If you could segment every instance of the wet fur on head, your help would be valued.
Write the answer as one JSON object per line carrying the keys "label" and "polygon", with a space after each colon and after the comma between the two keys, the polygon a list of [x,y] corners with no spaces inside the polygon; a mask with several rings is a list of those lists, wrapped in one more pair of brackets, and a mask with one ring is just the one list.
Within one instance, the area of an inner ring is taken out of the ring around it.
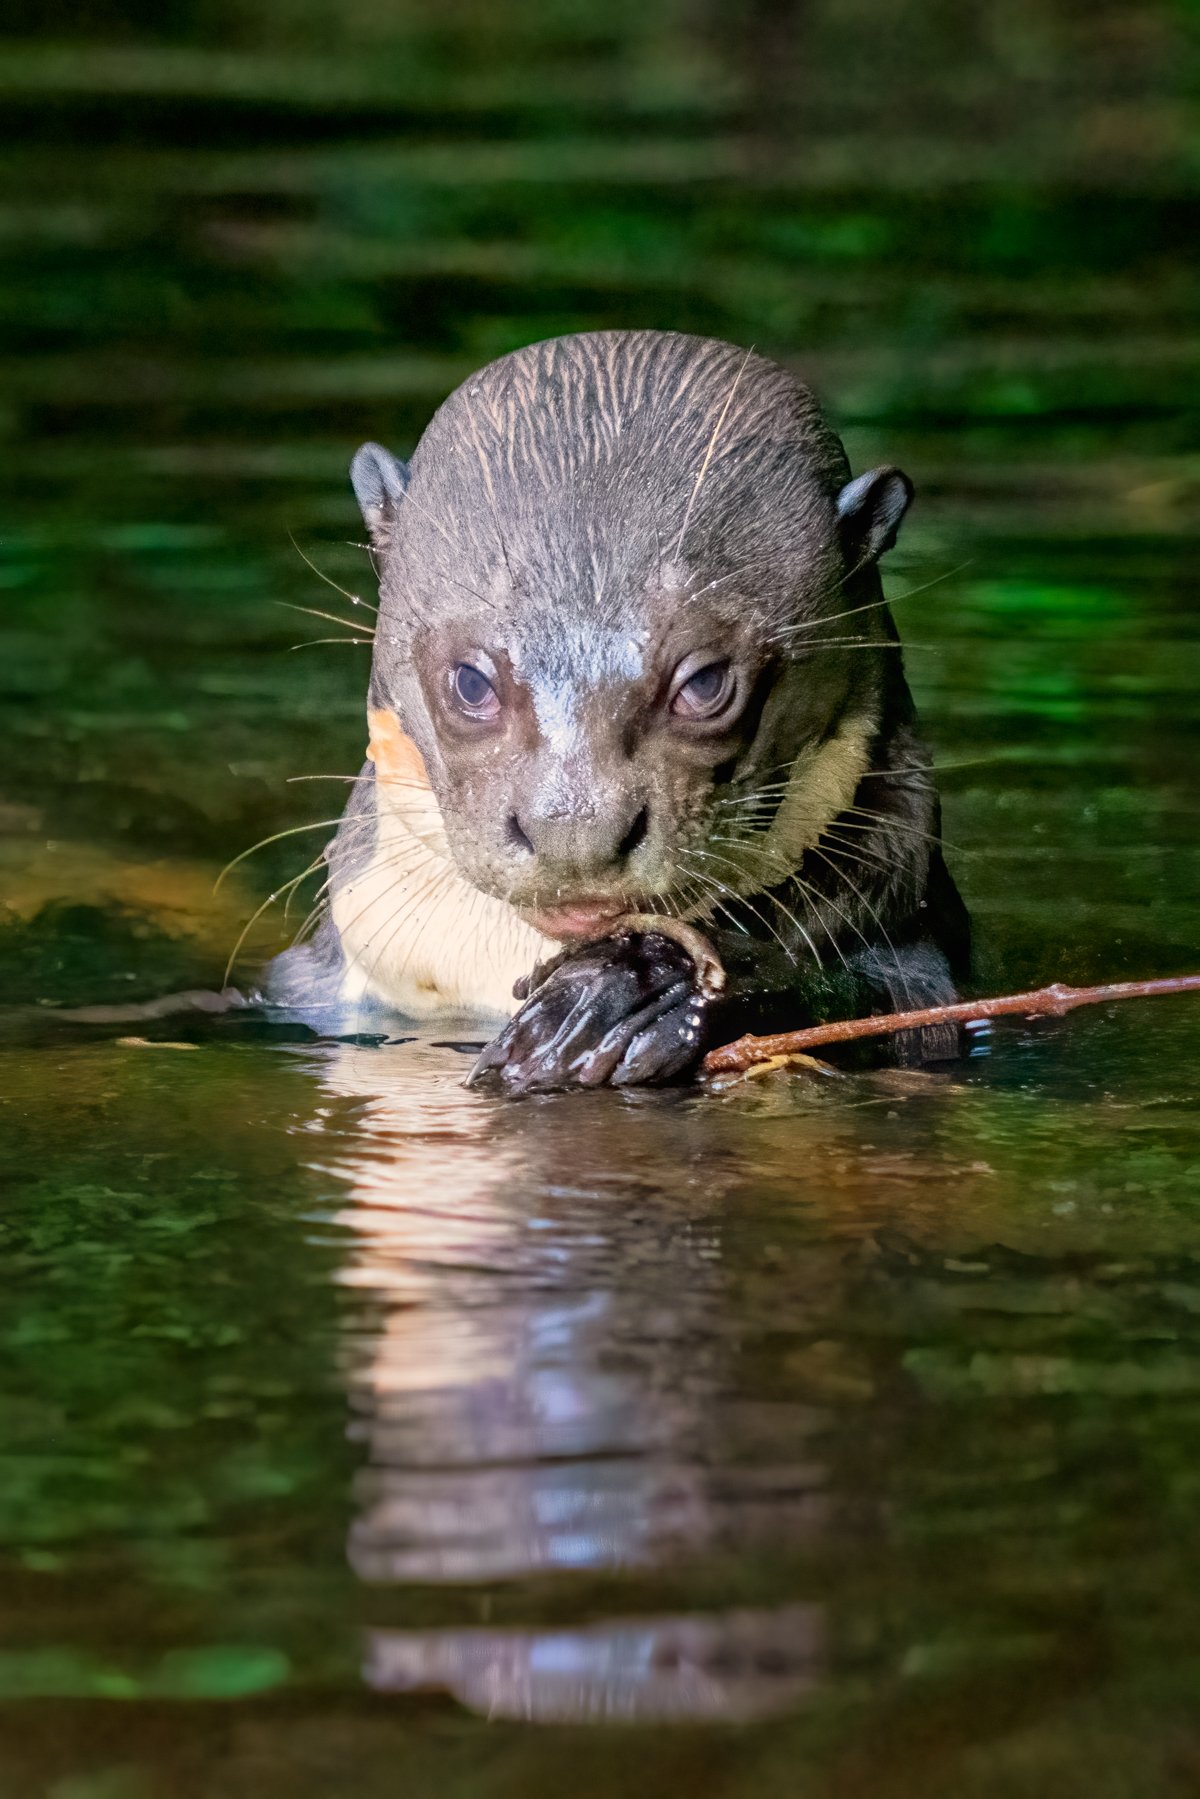
{"label": "wet fur on head", "polygon": [[[454,860],[473,887],[528,910],[583,890],[702,913],[716,887],[750,893],[776,883],[854,793],[871,755],[894,639],[873,562],[892,541],[912,490],[897,470],[876,471],[851,483],[844,451],[809,390],[778,364],[723,342],[658,332],[602,332],[538,343],[495,361],[454,391],[430,421],[408,469],[371,444],[354,459],[354,482],[379,563],[381,603],[369,702],[373,710],[394,712],[422,755]],[[680,740],[655,713],[670,663],[698,644],[737,662],[749,691],[737,726],[725,740]],[[442,704],[448,670],[484,656],[511,700],[505,734],[456,734]],[[789,781],[728,851],[712,850],[722,799],[785,772]]]}
{"label": "wet fur on head", "polygon": [[[725,343],[662,332],[602,332],[535,344],[497,360],[459,387],[435,413],[407,470],[381,456],[374,492],[355,482],[382,562],[384,611],[401,635],[466,596],[512,611],[515,600],[530,630],[579,606],[592,625],[625,623],[631,586],[656,578],[682,586],[696,567],[716,579],[752,564],[754,602],[786,624],[796,595],[770,581],[771,569],[782,575],[798,542],[831,541],[838,495],[849,473],[841,444],[808,389],[776,363]],[[464,564],[480,577],[468,586]]]}

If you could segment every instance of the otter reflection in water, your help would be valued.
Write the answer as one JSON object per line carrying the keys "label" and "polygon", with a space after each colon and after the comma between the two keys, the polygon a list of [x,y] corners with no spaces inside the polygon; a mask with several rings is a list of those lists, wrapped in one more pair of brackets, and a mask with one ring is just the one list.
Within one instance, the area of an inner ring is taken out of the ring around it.
{"label": "otter reflection in water", "polygon": [[[699,1560],[709,1585],[731,1556],[819,1542],[825,1521],[824,1471],[809,1442],[822,1417],[810,1406],[739,1402],[733,1367],[736,1342],[713,1198],[736,1177],[712,1159],[714,1114],[687,1101],[651,1102],[653,1113],[614,1096],[583,1112],[573,1099],[543,1101],[510,1114],[460,1089],[461,1059],[448,1050],[414,1044],[372,1051],[342,1045],[330,1050],[325,1083],[332,1094],[363,1099],[343,1129],[326,1119],[335,1141],[320,1157],[351,1189],[336,1218],[351,1240],[340,1278],[356,1299],[345,1374],[363,1459],[347,1553],[357,1574],[372,1586],[453,1586],[453,1612],[467,1627],[374,1629],[365,1652],[365,1678],[378,1689],[440,1689],[491,1715],[554,1719],[614,1716],[742,1718],[796,1703],[814,1682],[822,1662],[822,1613],[799,1593],[774,1606],[638,1612],[633,1576],[679,1579]],[[536,1596],[514,1625],[481,1625],[462,1588],[521,1582]],[[612,1134],[638,1133],[640,1184],[612,1174]],[[563,1594],[575,1578],[590,1575],[587,1624],[564,1626]],[[612,1616],[596,1622],[594,1576],[629,1576]]]}

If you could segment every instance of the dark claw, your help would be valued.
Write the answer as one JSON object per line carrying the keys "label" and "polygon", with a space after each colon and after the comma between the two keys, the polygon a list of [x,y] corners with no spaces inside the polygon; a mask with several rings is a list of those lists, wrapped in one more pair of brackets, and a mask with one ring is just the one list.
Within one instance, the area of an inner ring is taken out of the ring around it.
{"label": "dark claw", "polygon": [[707,1001],[698,989],[695,965],[685,949],[672,939],[653,933],[637,933],[589,944],[558,961],[474,1065],[466,1084],[472,1087],[491,1076],[512,1095],[582,1086],[643,1084],[671,1080],[700,1058]]}
{"label": "dark claw", "polygon": [[[619,1070],[624,1067],[631,1045],[645,1035],[653,1036],[660,1020],[688,1001],[690,989],[685,983],[677,982],[648,1006],[638,1009],[609,1029],[601,1039],[572,1069],[580,1085],[597,1086],[609,1081],[616,1083]],[[654,1067],[648,1062],[648,1072],[643,1079],[654,1079]]]}
{"label": "dark claw", "polygon": [[643,1028],[633,1037],[612,1077],[612,1085],[623,1086],[668,1081],[683,1073],[699,1059],[704,1050],[704,1027],[707,1002],[698,999],[693,991],[687,990],[674,1005],[648,1028]]}

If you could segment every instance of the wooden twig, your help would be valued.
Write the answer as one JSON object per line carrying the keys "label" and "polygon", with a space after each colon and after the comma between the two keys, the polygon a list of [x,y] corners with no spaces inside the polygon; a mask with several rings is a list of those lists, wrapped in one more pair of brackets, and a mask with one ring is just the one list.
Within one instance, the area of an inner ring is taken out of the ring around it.
{"label": "wooden twig", "polygon": [[927,1026],[970,1023],[1000,1016],[1057,1016],[1077,1007],[1121,1000],[1200,991],[1200,974],[1153,980],[1115,983],[1077,988],[1058,983],[1028,992],[865,1018],[840,1020],[818,1026],[764,1036],[749,1035],[711,1051],[703,1060],[701,1072],[706,1075],[740,1073],[769,1059],[808,1052],[827,1045]]}

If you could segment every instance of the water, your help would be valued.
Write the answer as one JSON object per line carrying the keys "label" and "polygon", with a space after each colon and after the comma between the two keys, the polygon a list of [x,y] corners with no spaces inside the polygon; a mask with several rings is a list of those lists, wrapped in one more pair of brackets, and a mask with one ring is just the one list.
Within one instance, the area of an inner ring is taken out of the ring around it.
{"label": "water", "polygon": [[[863,15],[841,0],[799,9],[554,8],[312,11],[296,0],[117,10],[98,0],[66,31],[0,49],[0,435],[4,436],[0,688],[0,1111],[5,1149],[0,1245],[1,1792],[69,1799],[418,1793],[910,1796],[1179,1795],[1200,1783],[1197,1502],[1200,1459],[1200,1009],[1181,999],[1000,1028],[949,1081],[772,1079],[723,1093],[560,1097],[507,1106],[461,1090],[465,1055],[438,1035],[380,1049],[178,1027],[72,1029],[54,1010],[216,982],[245,919],[329,834],[283,838],[210,890],[228,857],[269,833],[336,814],[345,775],[362,757],[365,656],[356,646],[289,647],[339,630],[276,604],[344,611],[290,541],[351,591],[370,591],[344,470],[364,437],[408,448],[437,398],[482,359],[549,331],[604,324],[683,325],[795,357],[843,423],[855,468],[899,460],[921,495],[888,574],[944,790],[952,861],[977,920],[981,988],[1181,972],[1197,965],[1197,716],[1194,159],[1181,19],[1168,4]],[[269,913],[246,943],[246,970],[284,934]]]}

